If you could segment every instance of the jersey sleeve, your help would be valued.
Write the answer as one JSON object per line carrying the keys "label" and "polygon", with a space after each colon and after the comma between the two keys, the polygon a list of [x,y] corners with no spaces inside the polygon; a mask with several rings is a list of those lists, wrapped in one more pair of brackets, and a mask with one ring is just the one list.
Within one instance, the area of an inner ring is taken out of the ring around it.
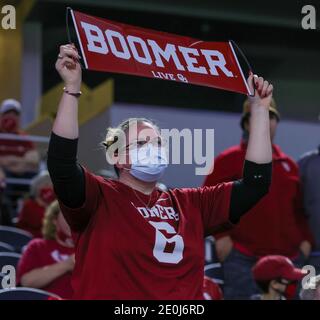
{"label": "jersey sleeve", "polygon": [[207,186],[195,189],[198,191],[194,195],[194,200],[196,204],[200,209],[202,217],[204,232],[206,236],[214,234],[220,232],[226,231],[233,227],[233,225],[229,219],[230,209],[230,205],[231,193],[233,182],[229,182],[227,183],[221,183],[214,186]]}
{"label": "jersey sleeve", "polygon": [[62,201],[58,199],[60,206],[62,212],[72,231],[76,232],[80,232],[85,229],[89,222],[91,218],[95,213],[98,206],[99,201],[101,200],[102,194],[100,187],[99,177],[96,176],[84,168],[83,167],[83,171],[85,176],[85,200],[82,206],[78,208],[70,208],[64,205]]}

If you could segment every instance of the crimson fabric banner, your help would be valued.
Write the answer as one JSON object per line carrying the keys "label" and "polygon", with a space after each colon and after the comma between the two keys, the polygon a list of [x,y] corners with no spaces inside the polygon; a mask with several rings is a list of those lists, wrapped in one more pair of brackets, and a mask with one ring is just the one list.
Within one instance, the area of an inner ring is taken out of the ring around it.
{"label": "crimson fabric banner", "polygon": [[70,10],[72,18],[77,35],[86,69],[109,72],[128,74],[160,79],[176,81],[228,90],[245,94],[251,94],[231,42],[207,42],[187,37],[142,28],[124,24],[92,16],[76,11]]}

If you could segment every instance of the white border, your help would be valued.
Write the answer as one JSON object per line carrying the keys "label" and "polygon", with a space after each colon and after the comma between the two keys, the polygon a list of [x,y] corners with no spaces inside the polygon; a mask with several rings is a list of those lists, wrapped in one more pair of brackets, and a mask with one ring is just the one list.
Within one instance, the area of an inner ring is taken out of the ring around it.
{"label": "white border", "polygon": [[247,82],[244,76],[240,65],[237,57],[234,51],[234,49],[231,42],[230,41],[228,42],[236,61],[238,68],[239,69],[244,82],[247,89],[249,95],[253,95],[252,94],[249,87],[248,86]]}
{"label": "white border", "polygon": [[70,9],[71,14],[75,28],[78,40],[78,41],[80,45],[81,52],[84,60],[84,63],[87,70],[88,68],[88,66],[86,58],[82,44],[78,29],[77,24],[75,19],[74,14],[72,9]]}

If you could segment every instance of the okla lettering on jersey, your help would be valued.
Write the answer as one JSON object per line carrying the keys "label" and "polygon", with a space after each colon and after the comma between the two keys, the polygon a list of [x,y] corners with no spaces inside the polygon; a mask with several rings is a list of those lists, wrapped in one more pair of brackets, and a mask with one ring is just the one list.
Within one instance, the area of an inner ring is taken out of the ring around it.
{"label": "okla lettering on jersey", "polygon": [[72,19],[78,38],[85,67],[91,70],[128,74],[188,83],[228,90],[246,94],[251,94],[231,42],[207,42],[187,37],[170,34],[120,23],[92,16],[70,9]]}

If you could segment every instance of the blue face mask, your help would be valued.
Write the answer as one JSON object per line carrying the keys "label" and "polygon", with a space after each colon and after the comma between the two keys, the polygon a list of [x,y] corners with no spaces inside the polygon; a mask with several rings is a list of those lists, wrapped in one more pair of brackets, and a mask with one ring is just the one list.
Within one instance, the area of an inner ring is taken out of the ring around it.
{"label": "blue face mask", "polygon": [[155,182],[159,180],[163,174],[168,165],[165,149],[164,147],[157,147],[150,143],[140,148],[130,150],[129,152],[131,164],[130,174],[136,178],[142,181],[149,182]]}

